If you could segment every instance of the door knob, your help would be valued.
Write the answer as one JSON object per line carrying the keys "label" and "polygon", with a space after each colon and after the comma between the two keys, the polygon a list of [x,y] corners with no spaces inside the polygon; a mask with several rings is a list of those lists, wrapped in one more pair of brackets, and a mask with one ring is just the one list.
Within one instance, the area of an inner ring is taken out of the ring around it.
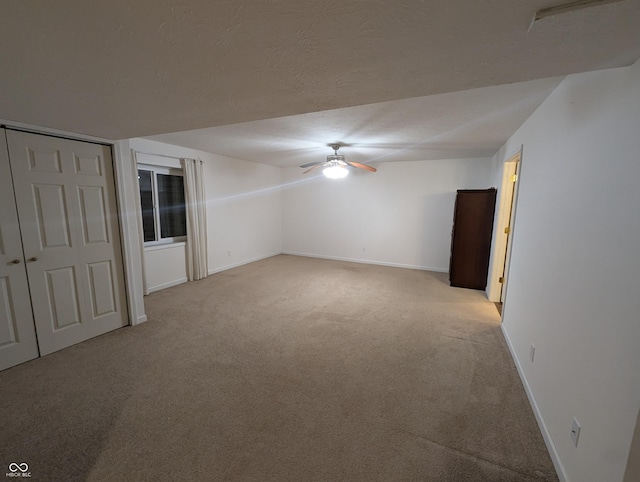
{"label": "door knob", "polygon": [[11,261],[11,264],[20,264],[20,260],[19,259],[15,259]]}
{"label": "door knob", "polygon": [[37,257],[32,257],[27,261],[29,262],[33,262],[37,261]]}

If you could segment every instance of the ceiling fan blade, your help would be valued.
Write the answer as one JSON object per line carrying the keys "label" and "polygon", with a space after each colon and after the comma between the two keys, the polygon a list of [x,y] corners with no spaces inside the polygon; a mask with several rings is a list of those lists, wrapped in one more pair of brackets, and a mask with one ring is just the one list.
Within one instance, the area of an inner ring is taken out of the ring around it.
{"label": "ceiling fan blade", "polygon": [[[314,165],[310,168],[303,172],[303,174],[305,174],[314,170],[318,168],[323,166],[324,163],[313,163],[317,165]],[[303,167],[305,166],[300,166]]]}
{"label": "ceiling fan blade", "polygon": [[347,164],[351,165],[351,166],[368,170],[372,172],[377,172],[377,169],[367,165],[355,162],[353,162],[347,161]]}
{"label": "ceiling fan blade", "polygon": [[317,162],[312,162],[298,166],[301,168],[306,168],[317,165],[322,164],[323,164],[327,161],[315,161]]}

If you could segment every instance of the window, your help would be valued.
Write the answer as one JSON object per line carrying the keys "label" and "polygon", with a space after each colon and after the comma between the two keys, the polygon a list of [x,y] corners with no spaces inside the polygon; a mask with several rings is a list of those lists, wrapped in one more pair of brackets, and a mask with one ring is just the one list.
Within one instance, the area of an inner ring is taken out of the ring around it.
{"label": "window", "polygon": [[186,239],[186,216],[183,177],[182,170],[173,168],[139,165],[138,172],[144,239],[145,245],[182,241]]}

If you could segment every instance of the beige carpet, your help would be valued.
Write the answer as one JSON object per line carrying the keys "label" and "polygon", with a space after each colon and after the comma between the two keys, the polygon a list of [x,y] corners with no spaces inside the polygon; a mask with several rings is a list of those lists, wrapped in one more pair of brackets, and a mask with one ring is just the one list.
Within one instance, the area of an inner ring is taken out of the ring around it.
{"label": "beige carpet", "polygon": [[446,274],[287,256],[278,256],[152,294],[145,298],[149,322],[134,328],[124,328],[0,373],[0,464],[28,462],[33,481],[179,481],[507,481],[558,480],[502,335],[495,305],[485,299],[482,292],[449,287]]}

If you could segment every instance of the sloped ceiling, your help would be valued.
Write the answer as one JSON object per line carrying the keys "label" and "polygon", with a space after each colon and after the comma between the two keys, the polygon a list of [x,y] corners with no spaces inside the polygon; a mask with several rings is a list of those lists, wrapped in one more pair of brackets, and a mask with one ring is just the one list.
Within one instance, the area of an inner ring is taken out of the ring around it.
{"label": "sloped ceiling", "polygon": [[[551,17],[530,24],[535,11],[554,3],[548,0],[429,0],[380,0],[360,1],[338,0],[152,0],[89,2],[82,0],[24,0],[2,2],[0,21],[0,118],[110,139],[130,138],[227,125],[442,94],[558,76],[585,71],[629,65],[640,57],[640,1],[626,0]],[[383,123],[386,130],[402,130],[402,117]],[[341,139],[317,138],[319,145]],[[308,118],[317,125],[318,116],[299,117],[299,122]],[[296,138],[295,127],[305,128],[296,122],[289,137]],[[349,125],[342,127],[347,132],[357,128]]]}
{"label": "sloped ceiling", "polygon": [[350,161],[366,163],[485,157],[491,157],[544,100],[563,78],[556,77],[525,82],[366,105],[167,134],[149,137],[149,139],[280,167],[289,167],[324,160],[326,155],[334,153],[326,144],[343,143],[340,152]]}

